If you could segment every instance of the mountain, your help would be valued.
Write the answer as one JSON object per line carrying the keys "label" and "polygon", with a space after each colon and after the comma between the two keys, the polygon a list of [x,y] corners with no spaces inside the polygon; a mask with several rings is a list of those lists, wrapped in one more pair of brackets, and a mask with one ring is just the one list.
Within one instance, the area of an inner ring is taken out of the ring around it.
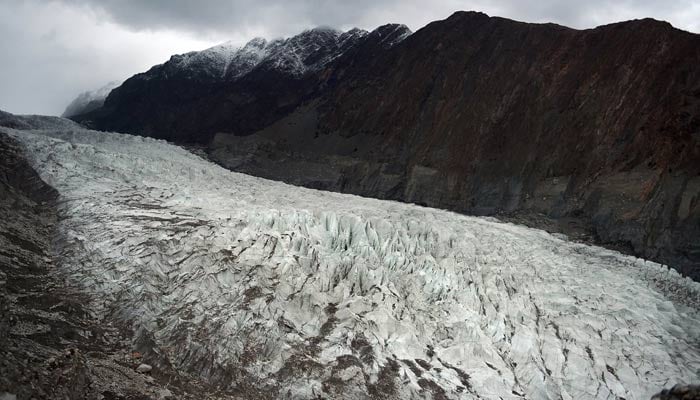
{"label": "mountain", "polygon": [[102,107],[105,99],[112,90],[120,85],[120,81],[113,81],[96,90],[84,92],[77,96],[66,108],[61,116],[65,118],[69,118],[95,110]]}
{"label": "mountain", "polygon": [[317,32],[310,41],[325,49],[303,59],[305,68],[277,68],[278,62],[243,63],[245,73],[230,80],[219,66],[206,79],[194,72],[165,74],[170,62],[133,77],[111,93],[102,108],[74,118],[94,128],[127,132],[205,146],[212,159],[233,170],[310,187],[416,203],[470,214],[492,215],[567,234],[671,265],[689,277],[700,278],[700,73],[700,37],[652,19],[633,20],[580,31],[553,24],[529,24],[472,12],[459,12],[442,21],[434,22],[407,37],[407,29],[393,24],[355,36],[346,47],[338,45],[341,33]]}
{"label": "mountain", "polygon": [[229,171],[165,140],[89,130],[21,116],[28,129],[0,129],[0,214],[7,223],[0,226],[0,348],[0,391],[27,398],[336,399],[578,399],[601,398],[648,399],[667,385],[696,383],[700,354],[700,285],[659,264],[569,240],[537,229],[408,204],[303,188]]}
{"label": "mountain", "polygon": [[329,28],[316,28],[287,39],[277,39],[269,42],[263,38],[256,38],[241,47],[228,42],[202,51],[173,56],[168,62],[154,67],[144,74],[137,75],[135,79],[146,80],[160,79],[165,80],[183,79],[196,80],[234,81],[258,67],[278,71],[294,76],[299,76],[311,71],[317,71],[353,46],[369,32],[357,29],[344,32]]}
{"label": "mountain", "polygon": [[263,128],[292,110],[319,91],[322,83],[319,77],[343,55],[370,42],[389,48],[407,37],[411,31],[403,25],[387,25],[370,33],[358,29],[342,32],[327,28],[310,29],[290,38],[269,41],[257,37],[239,49],[229,42],[203,51],[174,56],[163,64],[155,66],[148,71],[134,76],[110,93],[101,109],[74,117],[78,121],[103,129],[126,132],[138,131],[154,137],[185,142],[202,142],[211,138],[215,132],[235,130],[245,132]]}

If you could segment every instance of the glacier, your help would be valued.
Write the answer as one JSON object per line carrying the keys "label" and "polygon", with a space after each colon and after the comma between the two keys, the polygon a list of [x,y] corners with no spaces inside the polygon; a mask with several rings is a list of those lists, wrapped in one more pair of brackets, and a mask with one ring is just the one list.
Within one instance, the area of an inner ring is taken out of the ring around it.
{"label": "glacier", "polygon": [[69,279],[92,295],[91,310],[106,318],[119,320],[133,329],[134,341],[151,343],[160,360],[230,391],[246,388],[263,398],[607,399],[646,399],[672,384],[697,382],[700,372],[700,285],[658,264],[522,226],[413,205],[297,187],[228,171],[173,144],[153,139],[66,126],[50,129],[5,131],[22,143],[36,171],[61,194],[55,248],[57,264]]}

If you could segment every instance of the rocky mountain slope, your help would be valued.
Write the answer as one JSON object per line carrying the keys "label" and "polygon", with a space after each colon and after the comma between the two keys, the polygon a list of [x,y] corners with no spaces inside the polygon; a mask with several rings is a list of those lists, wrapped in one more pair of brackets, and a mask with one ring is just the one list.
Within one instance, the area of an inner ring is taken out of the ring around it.
{"label": "rocky mountain slope", "polygon": [[[568,241],[540,230],[420,206],[302,188],[229,171],[164,141],[115,133],[89,131],[68,123],[50,127],[50,119],[23,116],[12,124],[26,129],[0,128],[0,168],[0,183],[12,189],[0,193],[0,210],[13,224],[2,226],[0,256],[0,297],[12,312],[0,314],[2,348],[0,389],[24,397],[81,398],[409,399],[474,399],[609,398],[647,399],[668,385],[693,383],[700,365],[700,285],[660,265],[601,248]],[[663,395],[688,394],[689,388],[679,387]],[[137,367],[141,361],[153,367],[148,370]],[[20,364],[20,374],[10,368]]]}
{"label": "rocky mountain slope", "polygon": [[[345,50],[332,52],[319,67],[296,73],[268,67],[264,62],[232,81],[165,74],[168,63],[136,76],[112,92],[102,108],[75,118],[98,129],[123,131],[206,146],[213,159],[231,169],[306,186],[428,205],[471,214],[498,215],[569,233],[580,233],[594,241],[665,263],[696,279],[700,276],[700,71],[700,36],[675,29],[669,24],[649,19],[623,22],[580,31],[552,24],[528,24],[472,12],[460,12],[443,21],[434,22],[406,38],[406,29],[388,25],[368,34],[359,34]],[[332,48],[342,34],[335,33]]]}
{"label": "rocky mountain slope", "polygon": [[319,91],[318,75],[323,73],[328,65],[353,49],[369,42],[388,48],[411,34],[407,27],[400,25],[387,25],[370,33],[356,29],[344,32],[326,28],[311,29],[291,38],[269,41],[257,37],[241,48],[226,43],[203,51],[174,56],[164,64],[155,66],[145,73],[135,75],[110,93],[102,108],[73,118],[88,125],[121,132],[141,132],[150,136],[183,142],[205,143],[218,131],[252,132],[268,125],[294,109],[305,100]]}

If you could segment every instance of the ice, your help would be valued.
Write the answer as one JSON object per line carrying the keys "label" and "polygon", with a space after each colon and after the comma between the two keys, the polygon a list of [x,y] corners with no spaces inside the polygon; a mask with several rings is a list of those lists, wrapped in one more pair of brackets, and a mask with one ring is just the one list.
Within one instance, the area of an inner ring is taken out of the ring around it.
{"label": "ice", "polygon": [[700,286],[660,265],[593,246],[567,241],[539,230],[419,206],[306,189],[230,172],[166,142],[120,134],[61,128],[57,130],[8,131],[25,145],[33,164],[45,180],[60,192],[57,250],[62,270],[95,296],[94,311],[132,324],[137,335],[152,337],[162,353],[175,367],[230,388],[247,382],[284,398],[308,398],[335,393],[338,398],[365,398],[370,388],[380,395],[391,393],[399,398],[500,398],[606,398],[647,399],[666,385],[697,381],[700,368]]}

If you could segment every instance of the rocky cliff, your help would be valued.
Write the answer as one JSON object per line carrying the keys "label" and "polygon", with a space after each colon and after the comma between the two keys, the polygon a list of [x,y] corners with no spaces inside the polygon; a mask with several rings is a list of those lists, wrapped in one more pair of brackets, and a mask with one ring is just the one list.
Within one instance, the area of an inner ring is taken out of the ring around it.
{"label": "rocky cliff", "polygon": [[112,92],[101,109],[75,118],[96,128],[123,131],[204,145],[214,160],[231,169],[307,186],[416,203],[473,214],[494,214],[565,232],[581,232],[598,242],[671,265],[695,279],[700,277],[700,74],[700,36],[675,29],[670,24],[649,19],[629,21],[580,31],[552,24],[528,24],[472,12],[460,12],[409,35],[392,25],[361,36],[321,65],[295,74],[262,65],[231,81],[203,79],[137,75]]}

